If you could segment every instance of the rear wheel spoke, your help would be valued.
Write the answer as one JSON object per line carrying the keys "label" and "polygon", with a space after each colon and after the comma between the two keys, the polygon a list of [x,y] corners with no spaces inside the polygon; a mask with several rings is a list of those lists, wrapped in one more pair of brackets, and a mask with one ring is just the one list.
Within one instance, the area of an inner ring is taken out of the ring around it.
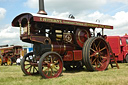
{"label": "rear wheel spoke", "polygon": [[105,63],[107,60],[107,59],[105,59],[101,61],[103,62],[101,63]]}
{"label": "rear wheel spoke", "polygon": [[101,42],[102,41],[100,41],[97,46],[97,48],[98,48]]}
{"label": "rear wheel spoke", "polygon": [[95,56],[95,53],[94,53],[89,56],[91,57]]}
{"label": "rear wheel spoke", "polygon": [[96,67],[97,69],[97,62],[95,62]]}
{"label": "rear wheel spoke", "polygon": [[93,52],[96,52],[94,49],[90,48]]}
{"label": "rear wheel spoke", "polygon": [[91,64],[95,64],[93,63],[95,62],[97,58],[95,58]]}
{"label": "rear wheel spoke", "polygon": [[106,47],[105,47],[101,49],[98,51],[100,52],[106,49]]}
{"label": "rear wheel spoke", "polygon": [[103,65],[98,59],[98,63],[99,62],[102,67]]}
{"label": "rear wheel spoke", "polygon": [[94,48],[95,46],[96,50],[98,50],[95,43],[94,44]]}

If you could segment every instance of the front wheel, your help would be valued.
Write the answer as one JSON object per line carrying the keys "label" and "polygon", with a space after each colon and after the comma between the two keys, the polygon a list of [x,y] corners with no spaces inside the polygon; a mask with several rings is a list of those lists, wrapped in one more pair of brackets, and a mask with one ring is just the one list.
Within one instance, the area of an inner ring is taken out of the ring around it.
{"label": "front wheel", "polygon": [[61,57],[58,53],[54,52],[47,52],[45,53],[41,56],[41,57],[39,61],[39,63],[38,67],[40,75],[45,78],[54,78],[60,76],[63,70],[63,61]]}

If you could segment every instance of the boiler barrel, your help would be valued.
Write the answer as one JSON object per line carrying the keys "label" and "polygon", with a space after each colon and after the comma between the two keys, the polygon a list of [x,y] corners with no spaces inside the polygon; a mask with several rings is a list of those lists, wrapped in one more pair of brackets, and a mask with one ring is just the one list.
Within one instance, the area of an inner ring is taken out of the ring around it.
{"label": "boiler barrel", "polygon": [[70,45],[64,45],[66,44],[62,45],[52,44],[51,47],[51,51],[57,52],[61,54],[62,54],[66,51],[70,51],[74,49],[74,47]]}
{"label": "boiler barrel", "polygon": [[37,56],[39,56],[46,52],[51,51],[53,51],[63,55],[66,51],[71,51],[75,48],[72,46],[70,45],[72,44],[65,44],[67,45],[63,44],[54,44],[56,43],[52,44],[48,44],[46,45],[39,43],[34,43],[33,50],[34,54]]}

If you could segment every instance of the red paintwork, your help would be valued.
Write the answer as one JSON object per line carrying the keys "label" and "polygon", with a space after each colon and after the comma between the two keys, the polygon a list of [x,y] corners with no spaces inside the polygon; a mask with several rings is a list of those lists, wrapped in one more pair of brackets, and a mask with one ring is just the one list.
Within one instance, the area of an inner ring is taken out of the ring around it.
{"label": "red paintwork", "polygon": [[74,59],[75,61],[82,60],[82,50],[75,50],[73,51],[74,55]]}
{"label": "red paintwork", "polygon": [[117,62],[118,61],[123,61],[128,53],[128,44],[126,43],[126,39],[128,39],[128,35],[123,35],[125,36],[107,36],[106,42],[107,41],[108,41],[114,54],[115,54]]}
{"label": "red paintwork", "polygon": [[71,51],[68,51],[66,55],[64,55],[63,60],[64,61],[74,61],[72,60],[77,61],[83,60],[82,59],[82,50],[75,50]]}
{"label": "red paintwork", "polygon": [[64,61],[73,61],[73,52],[72,51],[68,51],[67,54],[68,55],[64,55],[63,60]]}

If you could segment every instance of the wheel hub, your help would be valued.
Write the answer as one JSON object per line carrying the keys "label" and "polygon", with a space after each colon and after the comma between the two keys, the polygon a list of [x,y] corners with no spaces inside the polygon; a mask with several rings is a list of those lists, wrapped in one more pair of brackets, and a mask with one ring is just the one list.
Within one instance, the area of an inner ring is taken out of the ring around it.
{"label": "wheel hub", "polygon": [[51,69],[52,68],[55,68],[55,65],[54,64],[50,64]]}
{"label": "wheel hub", "polygon": [[100,53],[98,52],[95,54],[97,58],[100,57]]}

